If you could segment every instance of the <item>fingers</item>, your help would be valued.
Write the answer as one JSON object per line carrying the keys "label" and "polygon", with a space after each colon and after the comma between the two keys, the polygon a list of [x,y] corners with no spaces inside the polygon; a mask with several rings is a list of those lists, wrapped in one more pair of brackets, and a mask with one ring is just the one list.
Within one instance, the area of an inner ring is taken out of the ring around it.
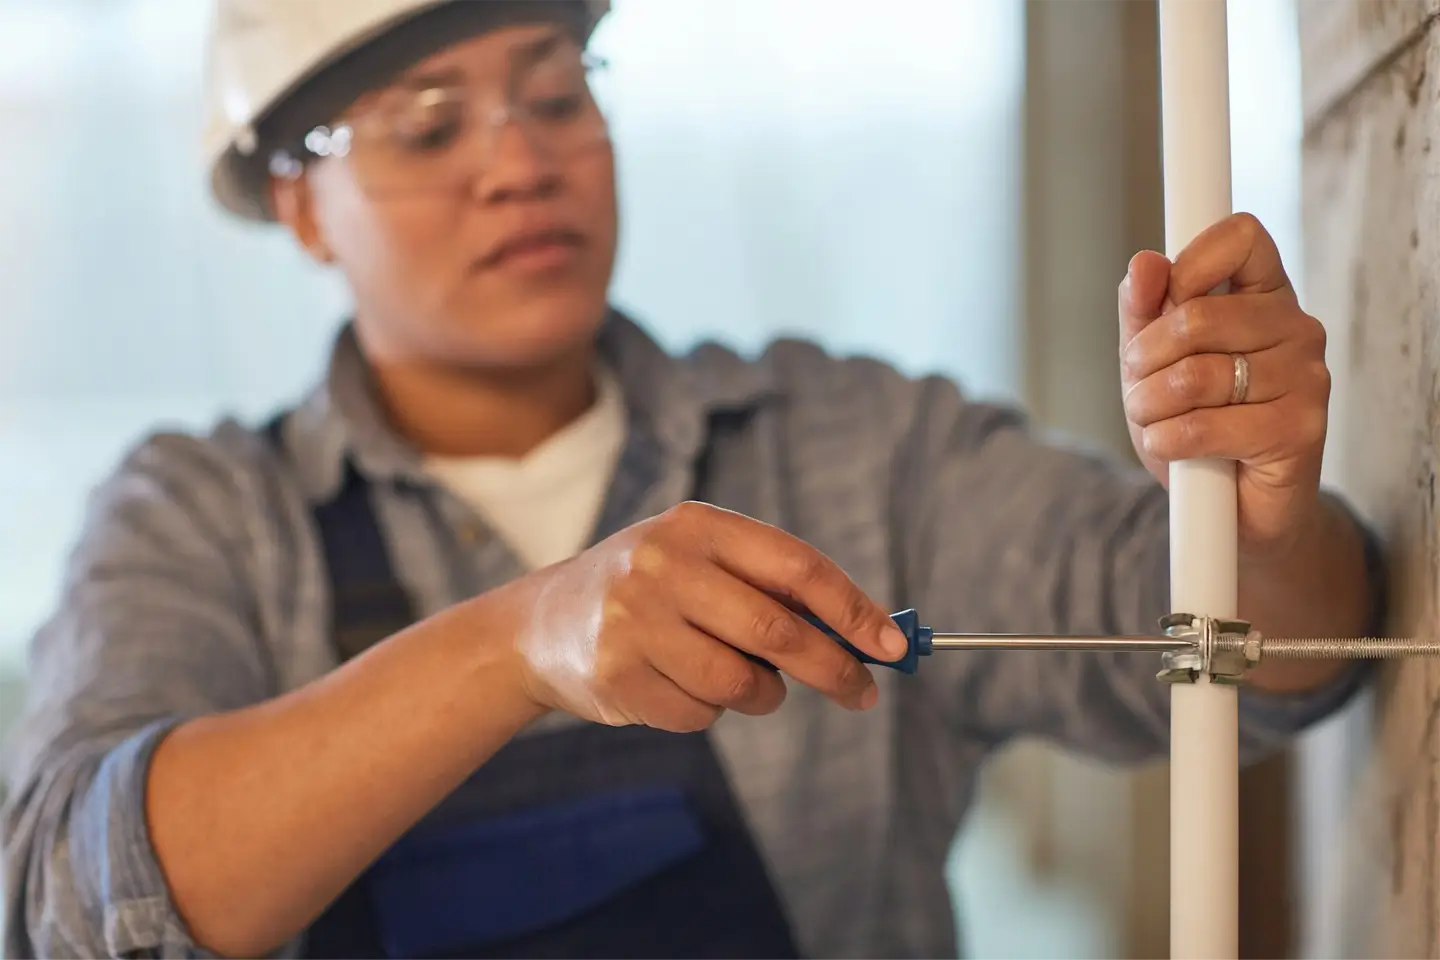
{"label": "fingers", "polygon": [[1287,341],[1312,340],[1323,356],[1323,328],[1302,312],[1294,309],[1278,309],[1273,295],[1231,295],[1194,298],[1173,309],[1138,332],[1121,350],[1122,379],[1128,384],[1134,384],[1193,355],[1212,353],[1258,353]]}
{"label": "fingers", "polygon": [[[1274,241],[1254,216],[1239,213],[1216,223],[1196,237],[1172,263],[1156,252],[1143,251],[1133,258],[1119,291],[1120,342],[1122,353],[1163,314],[1167,315],[1226,284],[1228,294],[1270,294],[1293,303],[1295,296]],[[1229,349],[1257,350],[1274,344],[1259,343],[1252,346]],[[1216,348],[1194,348],[1180,356]],[[1145,371],[1132,377],[1135,381],[1154,371]]]}
{"label": "fingers", "polygon": [[779,709],[787,694],[784,680],[777,674],[746,658],[734,647],[694,627],[683,626],[675,635],[652,638],[656,641],[647,645],[648,660],[657,670],[690,696],[704,703],[751,716],[765,715]]}
{"label": "fingers", "polygon": [[625,718],[611,725],[639,724],[679,733],[695,732],[709,728],[724,711],[723,705],[718,705],[695,696],[651,664],[637,663],[633,671],[624,680],[622,689],[615,690],[606,699],[611,702],[622,702],[628,705]]}
{"label": "fingers", "polygon": [[1226,218],[1203,231],[1177,256],[1170,272],[1169,291],[1171,302],[1178,305],[1208,293],[1228,281],[1231,293],[1266,293],[1290,290],[1290,284],[1274,241],[1254,215],[1239,213]]}
{"label": "fingers", "polygon": [[[1236,358],[1229,354],[1208,353],[1189,356],[1147,377],[1126,390],[1124,401],[1125,416],[1133,424],[1143,427],[1202,408],[1222,407],[1232,403],[1235,381]],[[1243,401],[1247,404],[1267,403],[1284,397],[1294,378],[1287,364],[1294,359],[1292,351],[1277,348],[1245,355],[1249,368],[1249,384]]]}
{"label": "fingers", "polygon": [[874,603],[833,561],[811,546],[785,532],[742,515],[696,505],[706,513],[704,543],[709,559],[740,579],[762,591],[789,600],[819,617],[856,647],[880,660],[896,660],[905,655],[909,644],[887,612]]}
{"label": "fingers", "polygon": [[1235,354],[1244,355],[1250,367],[1245,406],[1267,404],[1293,394],[1322,400],[1328,393],[1329,374],[1324,365],[1325,337],[1323,326],[1295,306],[1278,301],[1274,294],[1200,296],[1176,307],[1141,330],[1120,353],[1126,418],[1135,426],[1148,429],[1146,454],[1164,460],[1148,444],[1157,443],[1155,450],[1170,450],[1189,427],[1173,425],[1157,432],[1148,428],[1197,410],[1229,407],[1235,383]]}
{"label": "fingers", "polygon": [[890,617],[861,591],[832,560],[798,539],[760,521],[701,503],[686,503],[657,518],[629,552],[625,575],[612,589],[610,621],[651,620],[662,605],[687,628],[683,636],[667,625],[661,631],[633,630],[650,661],[685,690],[703,700],[745,712],[769,712],[783,699],[783,681],[737,651],[756,655],[850,709],[868,709],[879,697],[871,674],[864,664],[786,605],[788,601],[824,620],[851,644],[878,659],[895,660],[907,653],[908,642]]}
{"label": "fingers", "polygon": [[[875,700],[873,676],[865,665],[786,606],[719,567],[701,568],[676,585],[679,612],[696,628],[730,646],[760,656],[800,682],[815,689],[849,709],[867,709]],[[761,672],[768,672],[757,665],[748,664]]]}
{"label": "fingers", "polygon": [[607,723],[639,723],[671,730],[704,729],[726,708],[753,715],[773,712],[785,699],[784,679],[745,655],[759,656],[851,709],[869,709],[878,700],[878,690],[865,664],[784,604],[789,601],[826,621],[849,643],[877,659],[896,660],[907,652],[908,643],[888,614],[873,603],[834,563],[814,548],[772,526],[706,504],[688,503],[622,531],[572,562],[557,566],[541,594],[541,611],[515,646],[544,704]]}
{"label": "fingers", "polygon": [[1299,451],[1317,448],[1325,439],[1326,419],[1324,407],[1309,403],[1280,401],[1264,404],[1200,409],[1151,424],[1141,432],[1145,454],[1163,462],[1205,458],[1229,459],[1259,464],[1281,459]]}

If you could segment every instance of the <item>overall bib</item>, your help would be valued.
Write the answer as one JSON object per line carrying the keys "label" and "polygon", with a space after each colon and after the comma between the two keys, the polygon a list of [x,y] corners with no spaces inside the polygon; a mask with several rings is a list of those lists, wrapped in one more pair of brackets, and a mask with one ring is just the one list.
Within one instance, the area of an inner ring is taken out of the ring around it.
{"label": "overall bib", "polygon": [[[303,956],[316,958],[409,957],[744,957],[791,958],[799,956],[781,904],[707,733],[675,734],[646,728],[587,725],[517,736],[371,865],[307,931]],[[414,605],[392,568],[365,479],[351,466],[338,496],[314,510],[332,588],[334,642],[343,661],[417,620]]]}

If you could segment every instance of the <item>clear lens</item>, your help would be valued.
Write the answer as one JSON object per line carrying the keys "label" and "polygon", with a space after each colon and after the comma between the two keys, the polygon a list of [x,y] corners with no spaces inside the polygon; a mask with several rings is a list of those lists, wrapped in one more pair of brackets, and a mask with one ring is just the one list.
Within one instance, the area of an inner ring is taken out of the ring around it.
{"label": "clear lens", "polygon": [[548,57],[513,78],[509,91],[477,90],[463,86],[389,90],[361,115],[353,118],[342,128],[324,131],[323,143],[307,137],[307,148],[315,155],[343,156],[363,190],[375,197],[463,190],[493,159],[497,140],[506,126],[514,126],[534,152],[546,162],[562,163],[607,141],[608,123],[594,93],[593,77],[604,65],[572,55]]}

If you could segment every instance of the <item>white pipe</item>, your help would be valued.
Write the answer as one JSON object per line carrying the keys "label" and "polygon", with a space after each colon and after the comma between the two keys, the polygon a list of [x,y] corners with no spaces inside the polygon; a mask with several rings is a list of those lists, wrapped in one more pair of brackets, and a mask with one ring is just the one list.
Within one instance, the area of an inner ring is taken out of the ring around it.
{"label": "white pipe", "polygon": [[[1236,687],[1200,680],[1194,684],[1172,683],[1171,775],[1171,958],[1233,960],[1238,954],[1238,747]],[[1166,249],[1172,258],[1202,230],[1231,213],[1228,61],[1225,0],[1159,0]],[[1171,611],[1213,617],[1237,616],[1236,487],[1234,463],[1225,461],[1189,461],[1170,465]]]}

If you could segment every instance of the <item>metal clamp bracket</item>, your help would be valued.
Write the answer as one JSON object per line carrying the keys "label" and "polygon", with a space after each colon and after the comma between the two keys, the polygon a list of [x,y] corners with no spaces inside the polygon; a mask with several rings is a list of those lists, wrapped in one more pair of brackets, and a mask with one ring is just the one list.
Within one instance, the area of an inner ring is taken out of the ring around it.
{"label": "metal clamp bracket", "polygon": [[1222,619],[1175,612],[1162,618],[1159,625],[1167,636],[1194,644],[1193,648],[1162,653],[1163,669],[1156,675],[1160,681],[1172,683],[1194,683],[1202,673],[1217,683],[1239,684],[1247,670],[1260,662],[1262,651],[1262,639],[1249,622],[1236,619]]}

